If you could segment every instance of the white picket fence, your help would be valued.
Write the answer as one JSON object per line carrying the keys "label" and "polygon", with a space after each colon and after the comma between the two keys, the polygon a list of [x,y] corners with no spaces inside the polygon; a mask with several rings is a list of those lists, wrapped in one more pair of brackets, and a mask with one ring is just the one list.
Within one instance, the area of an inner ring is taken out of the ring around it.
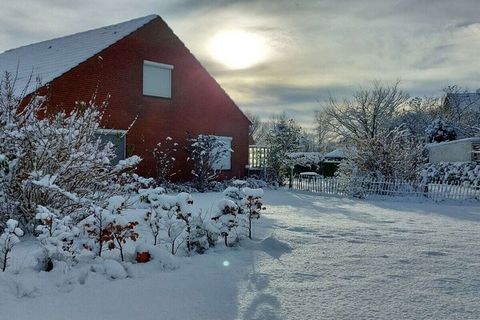
{"label": "white picket fence", "polygon": [[416,181],[412,181],[393,179],[387,179],[377,180],[365,178],[353,178],[349,179],[331,178],[324,178],[320,176],[303,176],[301,175],[292,179],[292,189],[307,191],[318,193],[338,195],[353,196],[365,198],[370,197],[404,197],[425,198],[437,201],[446,199],[459,200],[467,200],[471,199],[480,200],[480,186],[475,186],[471,183],[458,181],[444,181],[438,180],[427,184]]}

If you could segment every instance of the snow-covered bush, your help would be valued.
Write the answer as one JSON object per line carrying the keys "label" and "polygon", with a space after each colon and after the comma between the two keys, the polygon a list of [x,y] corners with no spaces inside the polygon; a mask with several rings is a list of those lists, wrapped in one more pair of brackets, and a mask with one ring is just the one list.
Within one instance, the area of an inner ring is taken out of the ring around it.
{"label": "snow-covered bush", "polygon": [[190,137],[187,139],[188,143],[187,149],[190,155],[189,159],[192,163],[193,168],[191,173],[194,177],[194,185],[200,192],[204,192],[208,187],[209,183],[213,181],[219,174],[219,170],[214,167],[218,163],[232,151],[225,142],[212,135],[199,135],[195,137]]}
{"label": "snow-covered bush", "polygon": [[38,205],[44,206],[58,213],[60,218],[70,215],[75,219],[76,214],[82,215],[93,203],[103,201],[113,194],[125,191],[123,184],[117,183],[121,178],[122,173],[135,167],[141,159],[137,157],[132,157],[114,165],[110,162],[115,156],[111,143],[103,144],[96,135],[107,103],[98,105],[93,101],[86,103],[78,103],[71,112],[55,112],[59,109],[50,105],[44,97],[34,95],[30,97],[16,97],[12,79],[8,74],[0,83],[0,153],[2,157],[2,174],[0,181],[0,194],[3,199],[0,203],[0,220],[16,219],[32,232]]}
{"label": "snow-covered bush", "polygon": [[79,238],[82,231],[73,222],[70,216],[67,216],[60,219],[57,214],[47,208],[39,205],[36,217],[40,222],[36,229],[38,234],[37,239],[41,242],[42,250],[36,256],[39,268],[45,271],[50,271],[53,267],[53,260],[71,262],[73,262],[81,250]]}
{"label": "snow-covered bush", "polygon": [[126,206],[126,200],[120,196],[114,196],[109,198],[105,207],[94,207],[92,213],[81,222],[87,235],[88,239],[84,245],[85,248],[96,253],[96,255],[101,256],[105,246],[110,250],[119,249],[121,260],[124,261],[123,246],[127,240],[137,241],[138,234],[135,230],[138,221],[129,221],[122,216],[122,211]]}
{"label": "snow-covered bush", "polygon": [[261,210],[265,209],[263,206],[262,200],[263,190],[260,188],[256,188],[254,189],[246,187],[242,188],[232,187],[228,187],[223,191],[224,196],[230,199],[236,204],[237,208],[237,214],[236,218],[239,226],[247,230],[248,236],[250,240],[252,237],[252,223],[253,219],[259,219]]}
{"label": "snow-covered bush", "polygon": [[0,236],[0,268],[3,272],[6,270],[7,264],[9,257],[9,255],[15,245],[20,242],[19,237],[23,236],[24,232],[18,227],[18,221],[10,219],[6,222],[6,226],[3,232]]}
{"label": "snow-covered bush", "polygon": [[426,137],[428,143],[435,142],[440,142],[456,140],[457,136],[455,129],[452,125],[440,119],[435,119],[425,130]]}
{"label": "snow-covered bush", "polygon": [[166,190],[162,187],[154,187],[156,188],[140,189],[138,192],[140,202],[150,205],[155,207],[160,205],[161,195],[165,194]]}
{"label": "snow-covered bush", "polygon": [[149,191],[145,190],[140,193],[148,200],[149,206],[144,216],[144,220],[151,233],[154,245],[161,243],[166,243],[171,254],[176,254],[179,249],[184,249],[188,253],[193,251],[202,253],[215,244],[218,233],[215,238],[215,229],[211,225],[204,215],[193,206],[193,199],[190,194],[182,192],[177,195],[166,195],[160,187]]}
{"label": "snow-covered bush", "polygon": [[227,199],[223,199],[218,202],[218,211],[212,218],[213,221],[215,221],[220,234],[224,240],[225,246],[229,246],[228,238],[231,238],[234,242],[238,241],[238,234],[237,227],[239,226],[238,215],[239,208],[235,202],[231,200]]}
{"label": "snow-covered bush", "polygon": [[161,228],[161,215],[157,213],[155,209],[152,208],[145,213],[144,218],[145,222],[149,225],[148,226],[153,238],[153,245],[157,245],[157,243]]}
{"label": "snow-covered bush", "polygon": [[430,183],[438,181],[446,182],[450,183],[455,182],[468,183],[476,186],[480,186],[480,165],[476,162],[444,162],[440,163],[431,163],[426,165],[421,172],[422,182],[425,183]]}
{"label": "snow-covered bush", "polygon": [[163,195],[161,201],[161,218],[166,232],[167,240],[169,243],[171,253],[176,254],[178,250],[182,245],[186,246],[187,251],[191,251],[192,231],[192,224],[193,198],[187,193],[181,193],[175,196]]}
{"label": "snow-covered bush", "polygon": [[192,250],[198,253],[203,253],[210,248],[215,246],[218,240],[219,236],[219,231],[212,222],[214,222],[205,214],[204,216],[200,211],[197,216],[195,216],[193,231],[192,230],[191,246]]}
{"label": "snow-covered bush", "polygon": [[163,184],[167,182],[177,173],[173,171],[173,167],[175,162],[175,155],[178,150],[178,143],[174,142],[171,137],[167,137],[163,143],[159,142],[156,147],[153,151],[153,155],[156,161],[157,179],[160,184]]}
{"label": "snow-covered bush", "polygon": [[249,239],[252,239],[252,219],[260,219],[260,212],[266,208],[263,206],[263,202],[262,198],[263,194],[263,190],[259,189],[243,188],[242,191],[244,197],[242,200],[242,205],[245,209],[243,210],[247,217],[248,221],[248,227],[247,225],[248,235]]}
{"label": "snow-covered bush", "polygon": [[355,149],[350,149],[347,153],[347,159],[340,164],[337,175],[343,178],[355,178],[359,177],[364,178],[387,179],[405,179],[412,180],[416,179],[419,171],[426,160],[426,155],[424,145],[418,139],[411,135],[410,131],[403,126],[401,126],[391,130],[388,134],[362,140],[358,140]]}
{"label": "snow-covered bush", "polygon": [[[124,172],[115,180],[116,184],[121,186],[124,193],[135,193],[139,194],[140,190],[145,190],[150,189],[155,187],[156,183],[153,178],[146,178],[130,172]],[[135,159],[133,156],[129,159]]]}

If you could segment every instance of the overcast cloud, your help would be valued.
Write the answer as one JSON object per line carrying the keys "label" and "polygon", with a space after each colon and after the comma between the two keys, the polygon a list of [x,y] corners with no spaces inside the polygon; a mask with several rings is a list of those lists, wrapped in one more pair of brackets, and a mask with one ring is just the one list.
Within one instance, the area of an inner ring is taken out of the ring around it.
{"label": "overcast cloud", "polygon": [[[331,95],[338,96],[349,95],[356,87],[368,84],[371,80],[394,81],[400,78],[402,87],[413,95],[441,95],[441,89],[449,85],[456,84],[475,89],[480,87],[480,17],[480,0],[380,0],[376,1],[340,0],[319,1],[253,0],[234,1],[230,0],[141,1],[113,0],[106,1],[18,0],[0,2],[0,51],[30,43],[119,22],[154,13],[159,14],[223,86],[241,108],[268,117],[271,113],[286,112],[307,126],[311,126],[313,113]],[[206,46],[210,36],[223,29],[241,29],[259,34],[267,38],[272,54],[265,62],[245,70],[228,70],[209,56]]]}

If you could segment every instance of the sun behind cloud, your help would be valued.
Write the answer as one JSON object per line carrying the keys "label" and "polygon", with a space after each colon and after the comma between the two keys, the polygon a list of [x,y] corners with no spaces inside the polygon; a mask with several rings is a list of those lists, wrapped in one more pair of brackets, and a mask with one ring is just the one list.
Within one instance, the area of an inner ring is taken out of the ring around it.
{"label": "sun behind cloud", "polygon": [[221,31],[213,36],[208,43],[208,51],[213,58],[230,69],[245,69],[262,62],[268,58],[268,48],[265,37],[249,32],[237,30]]}

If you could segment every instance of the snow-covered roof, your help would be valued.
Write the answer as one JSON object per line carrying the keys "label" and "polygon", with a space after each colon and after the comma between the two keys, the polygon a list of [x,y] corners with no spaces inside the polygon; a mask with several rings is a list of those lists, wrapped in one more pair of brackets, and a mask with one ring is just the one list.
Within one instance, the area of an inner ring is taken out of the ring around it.
{"label": "snow-covered roof", "polygon": [[444,102],[447,102],[453,106],[457,107],[461,109],[480,110],[480,91],[476,91],[478,92],[470,93],[448,93],[446,97],[446,101]]}
{"label": "snow-covered roof", "polygon": [[430,143],[426,146],[428,149],[446,145],[462,143],[467,142],[476,143],[480,143],[480,137],[470,137],[472,138],[467,138],[449,141],[433,143]]}
{"label": "snow-covered roof", "polygon": [[338,148],[324,155],[325,158],[346,158],[346,148]]}
{"label": "snow-covered roof", "polygon": [[155,15],[147,16],[116,24],[63,37],[32,44],[13,49],[8,50],[0,54],[0,71],[2,78],[6,71],[17,77],[15,87],[18,94],[25,89],[27,94],[32,92],[36,87],[37,76],[42,84],[46,84],[98,53],[130,34],[159,16]]}

